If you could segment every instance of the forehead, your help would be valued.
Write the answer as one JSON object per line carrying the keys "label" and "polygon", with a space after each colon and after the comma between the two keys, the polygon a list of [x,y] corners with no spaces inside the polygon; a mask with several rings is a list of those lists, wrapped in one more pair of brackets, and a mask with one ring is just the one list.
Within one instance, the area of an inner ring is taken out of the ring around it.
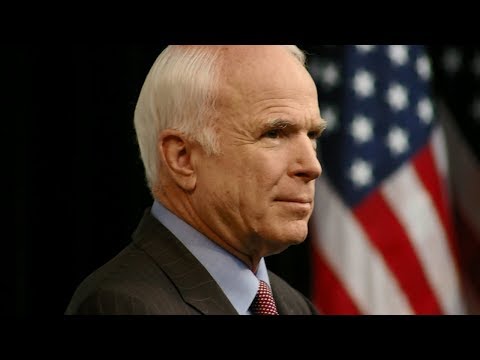
{"label": "forehead", "polygon": [[304,66],[289,52],[284,47],[278,46],[235,46],[231,47],[226,47],[222,54],[221,79],[222,86],[233,88],[245,95],[247,95],[256,90],[261,91],[268,91],[276,89],[289,89],[294,92],[299,87],[304,89],[308,86],[312,91],[315,87],[313,81]]}
{"label": "forehead", "polygon": [[306,69],[295,57],[282,47],[278,46],[241,46],[232,48],[228,47],[224,50],[218,101],[219,108],[235,115],[257,113],[262,113],[267,117],[273,117],[288,113],[288,117],[299,118],[320,118],[318,106],[317,93],[313,80]]}

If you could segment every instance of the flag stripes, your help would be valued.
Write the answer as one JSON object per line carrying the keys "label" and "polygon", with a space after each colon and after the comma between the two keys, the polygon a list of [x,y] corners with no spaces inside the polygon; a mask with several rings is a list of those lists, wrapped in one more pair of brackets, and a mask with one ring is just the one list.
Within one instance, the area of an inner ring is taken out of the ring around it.
{"label": "flag stripes", "polygon": [[363,313],[370,314],[422,314],[463,313],[460,284],[455,257],[452,253],[449,238],[451,231],[444,197],[440,190],[441,180],[437,174],[442,172],[438,167],[441,159],[435,159],[434,141],[439,142],[434,136],[430,142],[414,156],[411,163],[406,163],[382,183],[380,187],[352,210],[345,206],[328,183],[328,179],[322,178],[317,181],[315,207],[313,216],[315,220],[311,226],[313,248],[314,302],[324,313],[349,314]]}

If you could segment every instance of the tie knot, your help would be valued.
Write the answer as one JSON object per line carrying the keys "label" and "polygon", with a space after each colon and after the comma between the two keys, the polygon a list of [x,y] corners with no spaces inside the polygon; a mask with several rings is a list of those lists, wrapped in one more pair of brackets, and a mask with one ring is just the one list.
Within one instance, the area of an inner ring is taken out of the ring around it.
{"label": "tie knot", "polygon": [[260,280],[259,287],[256,295],[250,307],[250,309],[254,315],[278,315],[275,302],[272,295],[271,291],[268,285],[264,281]]}

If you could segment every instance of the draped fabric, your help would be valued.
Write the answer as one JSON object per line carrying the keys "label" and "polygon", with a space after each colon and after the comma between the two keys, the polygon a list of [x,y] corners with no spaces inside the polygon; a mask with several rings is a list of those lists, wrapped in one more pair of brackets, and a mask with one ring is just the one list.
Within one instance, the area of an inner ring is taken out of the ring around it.
{"label": "draped fabric", "polygon": [[438,125],[431,96],[430,83],[432,75],[430,60],[422,46],[393,45],[389,46],[360,45],[343,47],[342,61],[324,56],[309,56],[309,69],[318,87],[321,114],[328,122],[326,133],[319,141],[319,155],[324,173],[317,182],[315,206],[311,221],[312,257],[312,298],[316,306],[325,314],[461,314],[466,312],[461,288],[456,238],[453,230],[446,184],[447,170],[444,137],[441,129]]}

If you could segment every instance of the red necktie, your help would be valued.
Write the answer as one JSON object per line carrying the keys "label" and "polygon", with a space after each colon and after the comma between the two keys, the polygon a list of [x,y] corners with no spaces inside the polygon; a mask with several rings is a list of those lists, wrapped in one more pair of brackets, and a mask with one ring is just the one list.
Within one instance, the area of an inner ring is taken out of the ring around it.
{"label": "red necktie", "polygon": [[278,315],[277,309],[270,289],[268,285],[264,281],[260,280],[259,288],[257,293],[250,307],[251,312],[255,315]]}

